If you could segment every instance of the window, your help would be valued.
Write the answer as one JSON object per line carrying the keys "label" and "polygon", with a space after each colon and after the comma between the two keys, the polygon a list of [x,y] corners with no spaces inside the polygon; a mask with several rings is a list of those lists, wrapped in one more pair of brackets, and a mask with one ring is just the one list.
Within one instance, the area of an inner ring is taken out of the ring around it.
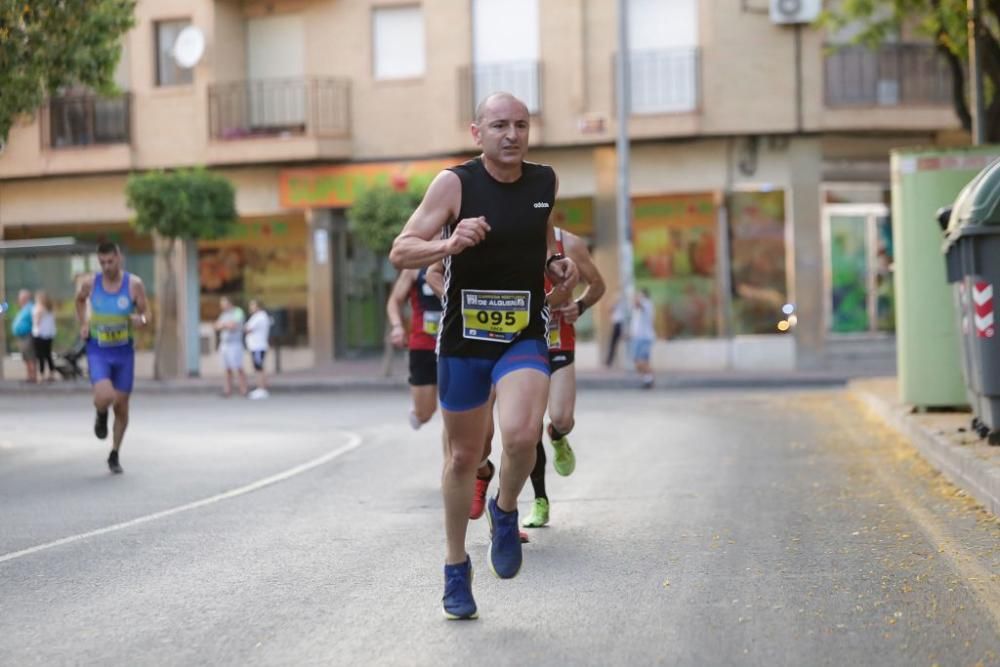
{"label": "window", "polygon": [[[273,133],[287,131],[302,131],[306,126],[309,89],[305,76],[305,22],[302,14],[292,13],[250,19],[247,23],[247,78],[250,83],[246,91],[249,105],[250,125],[254,132]],[[245,108],[241,105],[233,105],[234,110]]]}
{"label": "window", "polygon": [[697,49],[698,37],[698,10],[696,0],[628,0],[628,22],[632,112],[637,114],[682,112],[691,111],[697,107],[698,63]]}
{"label": "window", "polygon": [[698,44],[697,33],[697,3],[693,0],[629,0],[628,11],[629,48],[633,51],[653,50],[670,48],[693,47]]}
{"label": "window", "polygon": [[787,298],[785,208],[785,195],[783,190],[749,191],[731,193],[728,198],[734,331],[737,335],[777,333],[777,323],[784,317],[781,309]]}
{"label": "window", "polygon": [[374,74],[376,80],[413,78],[423,76],[425,72],[425,42],[422,9],[418,6],[375,8],[373,15]]}
{"label": "window", "polygon": [[178,36],[183,29],[191,25],[190,20],[184,20],[162,21],[155,24],[156,35],[157,63],[156,82],[157,86],[171,86],[192,84],[193,80],[193,70],[182,68],[175,62],[172,51]]}
{"label": "window", "polygon": [[540,111],[539,53],[540,49],[538,0],[475,0],[473,4],[473,107],[489,94],[501,91],[510,92],[522,100],[532,115]]}

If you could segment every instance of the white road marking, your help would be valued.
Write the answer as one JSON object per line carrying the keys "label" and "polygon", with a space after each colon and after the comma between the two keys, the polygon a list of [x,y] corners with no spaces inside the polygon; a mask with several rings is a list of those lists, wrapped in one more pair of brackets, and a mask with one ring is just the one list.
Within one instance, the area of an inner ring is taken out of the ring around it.
{"label": "white road marking", "polygon": [[241,496],[281,482],[329,462],[359,447],[362,443],[362,437],[355,433],[343,431],[332,433],[346,436],[348,441],[346,445],[299,465],[240,487],[202,499],[102,528],[70,536],[17,551],[0,555],[0,564],[60,546],[122,530]]}

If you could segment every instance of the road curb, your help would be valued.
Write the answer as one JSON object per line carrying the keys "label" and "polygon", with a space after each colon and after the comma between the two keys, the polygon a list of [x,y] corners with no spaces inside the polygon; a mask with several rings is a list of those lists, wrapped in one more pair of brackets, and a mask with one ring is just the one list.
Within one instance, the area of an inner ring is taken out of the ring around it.
{"label": "road curb", "polygon": [[1000,470],[991,469],[967,449],[952,443],[910,418],[908,408],[892,405],[881,397],[853,383],[848,383],[849,390],[888,425],[910,441],[929,463],[939,470],[953,483],[979,502],[994,515],[1000,516]]}
{"label": "road curb", "polygon": [[[734,390],[746,390],[844,387],[848,378],[831,375],[786,375],[764,376],[662,374],[657,377],[654,391],[703,390],[723,389]],[[303,379],[286,383],[273,379],[269,391],[278,395],[328,393],[398,391],[408,388],[407,380],[402,377],[351,377],[316,379]],[[221,382],[195,381],[136,382],[133,395],[211,395],[220,393]],[[74,383],[58,383],[50,385],[28,385],[12,382],[0,383],[0,396],[30,394],[35,395],[56,394],[61,395],[90,394],[90,384],[82,380]],[[628,390],[643,391],[639,378],[630,375],[604,376],[577,373],[577,387],[583,390]]]}

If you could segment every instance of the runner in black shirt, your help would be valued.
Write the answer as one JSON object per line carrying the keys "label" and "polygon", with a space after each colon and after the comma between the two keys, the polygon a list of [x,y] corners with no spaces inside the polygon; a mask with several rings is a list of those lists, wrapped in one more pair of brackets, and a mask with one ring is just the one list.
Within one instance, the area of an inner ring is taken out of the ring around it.
{"label": "runner in black shirt", "polygon": [[493,94],[480,103],[471,132],[483,155],[439,174],[394,244],[390,257],[396,268],[419,268],[444,259],[446,277],[443,321],[439,342],[439,398],[448,436],[442,480],[445,505],[447,546],[443,608],[447,618],[476,618],[477,611],[471,590],[471,560],[465,550],[465,538],[476,473],[490,421],[489,392],[495,386],[503,451],[499,495],[488,502],[487,514],[491,525],[490,567],[499,578],[515,577],[521,565],[521,546],[518,531],[517,498],[533,466],[548,394],[549,368],[545,341],[544,270],[554,284],[571,288],[578,278],[575,264],[557,253],[553,227],[549,217],[557,192],[557,179],[551,167],[525,162],[529,130],[529,112],[521,101],[506,93]]}

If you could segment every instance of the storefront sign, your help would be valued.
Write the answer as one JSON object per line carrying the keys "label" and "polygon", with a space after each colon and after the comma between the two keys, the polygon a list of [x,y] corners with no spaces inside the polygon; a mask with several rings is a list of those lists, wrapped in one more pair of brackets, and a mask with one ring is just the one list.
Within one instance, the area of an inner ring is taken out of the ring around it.
{"label": "storefront sign", "polygon": [[282,171],[279,175],[279,194],[282,207],[289,209],[330,208],[345,208],[350,206],[362,191],[376,185],[386,185],[403,191],[413,186],[425,188],[441,170],[461,163],[465,158],[456,157],[447,159],[359,164],[349,164],[307,169],[291,169]]}
{"label": "storefront sign", "polygon": [[911,174],[916,172],[937,171],[980,171],[996,160],[1000,156],[989,154],[980,154],[964,155],[960,154],[950,155],[908,156],[902,157],[899,162],[899,171],[903,174]]}

